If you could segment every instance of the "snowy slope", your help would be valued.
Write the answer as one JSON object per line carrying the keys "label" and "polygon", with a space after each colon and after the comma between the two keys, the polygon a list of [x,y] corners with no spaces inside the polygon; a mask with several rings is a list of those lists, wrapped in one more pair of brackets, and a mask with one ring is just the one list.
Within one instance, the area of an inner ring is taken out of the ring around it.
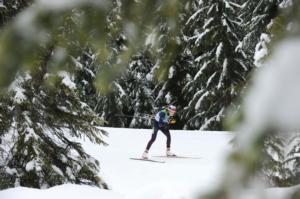
{"label": "snowy slope", "polygon": [[[158,160],[165,160],[167,163],[156,163],[130,160],[129,157],[140,157],[153,130],[137,129],[129,129],[105,128],[110,133],[106,140],[110,145],[106,147],[98,146],[87,141],[82,142],[86,151],[99,160],[101,164],[101,169],[100,174],[109,185],[112,190],[102,190],[97,188],[84,185],[73,185],[69,184],[58,186],[45,190],[41,190],[21,187],[0,191],[0,199],[66,199],[66,198],[79,199],[85,198],[92,199],[96,198],[109,199],[182,199],[193,198],[200,193],[204,193],[208,191],[218,183],[219,176],[222,171],[223,163],[224,158],[231,148],[229,143],[233,136],[231,133],[221,132],[171,131],[172,137],[172,149],[176,154],[185,156],[200,157],[200,159],[172,159],[151,157]],[[153,145],[150,152],[152,156],[165,154],[165,138],[163,134],[159,133],[156,141]],[[269,189],[265,193],[272,198],[282,198],[293,189]]]}

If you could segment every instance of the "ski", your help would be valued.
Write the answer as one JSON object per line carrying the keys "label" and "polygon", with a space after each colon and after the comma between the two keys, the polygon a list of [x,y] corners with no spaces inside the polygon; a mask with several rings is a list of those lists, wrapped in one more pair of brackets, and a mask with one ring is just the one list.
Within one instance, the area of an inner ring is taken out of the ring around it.
{"label": "ski", "polygon": [[130,158],[131,160],[135,160],[146,161],[158,163],[165,163],[165,161],[161,161],[150,159],[136,158]]}
{"label": "ski", "polygon": [[154,156],[152,157],[166,158],[175,158],[190,159],[201,159],[201,157],[196,157],[182,156],[175,155],[173,156],[166,156],[160,155],[162,156]]}

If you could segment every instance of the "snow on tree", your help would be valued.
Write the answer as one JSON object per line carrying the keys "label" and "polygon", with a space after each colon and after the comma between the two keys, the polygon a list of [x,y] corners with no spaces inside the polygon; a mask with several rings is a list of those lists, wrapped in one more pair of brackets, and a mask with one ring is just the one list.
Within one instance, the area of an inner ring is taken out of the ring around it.
{"label": "snow on tree", "polygon": [[[0,53],[3,58],[0,62],[1,78],[1,86],[10,85],[8,90],[3,87],[1,95],[1,120],[5,120],[1,126],[1,139],[0,174],[1,178],[0,183],[1,189],[20,185],[39,188],[45,188],[60,184],[67,183],[87,184],[107,188],[107,186],[98,175],[99,171],[99,162],[86,153],[76,139],[86,138],[95,143],[104,144],[103,137],[106,133],[98,127],[104,123],[88,104],[81,101],[79,91],[72,71],[80,66],[76,59],[82,47],[93,40],[100,42],[104,24],[105,9],[102,4],[78,1],[61,3],[57,1],[51,3],[41,0],[17,16],[15,22],[6,27],[3,31],[0,40]],[[83,66],[88,71],[87,64]]]}
{"label": "snow on tree", "polygon": [[270,30],[274,22],[274,18],[278,16],[279,5],[283,0],[260,0],[259,2],[255,2],[250,0],[245,2],[241,1],[243,4],[240,11],[238,16],[241,20],[241,25],[243,28],[244,33],[244,37],[240,43],[239,48],[247,58],[247,59],[253,63],[258,67],[262,65],[261,61],[268,53],[268,48],[267,44],[270,43],[270,37],[272,37]]}
{"label": "snow on tree", "polygon": [[[41,188],[45,188],[69,182],[74,183],[96,185],[100,187],[107,187],[97,175],[99,171],[99,162],[86,153],[81,146],[76,140],[76,138],[85,137],[98,144],[104,143],[102,136],[106,133],[98,128],[103,122],[97,116],[90,107],[80,101],[75,92],[75,84],[71,79],[67,72],[61,72],[51,85],[36,84],[40,79],[28,74],[24,75],[19,75],[11,87],[10,92],[9,106],[3,109],[8,109],[12,112],[6,120],[10,121],[10,124],[1,129],[2,134],[2,149],[0,169],[0,174],[1,178],[0,183],[1,189],[16,186],[23,186]],[[46,81],[54,76],[50,74],[47,74]]]}
{"label": "snow on tree", "polygon": [[92,108],[96,107],[97,101],[97,92],[94,83],[96,76],[96,70],[99,66],[98,65],[97,58],[96,54],[93,49],[87,46],[87,47],[82,49],[82,50],[77,57],[72,57],[72,59],[75,65],[75,78],[74,80],[76,85],[80,91],[79,96],[82,101],[86,103]]}
{"label": "snow on tree", "polygon": [[[153,113],[153,107],[166,103],[165,95],[170,101],[173,96],[169,89],[165,91],[163,86],[166,82],[164,78],[173,77],[172,74],[176,74],[181,75],[182,73],[174,71],[175,67],[180,69],[182,66],[171,64],[177,62],[175,57],[179,39],[176,34],[180,33],[177,24],[177,5],[181,3],[177,1],[164,1],[158,0],[156,1],[142,2],[138,1],[134,2],[122,2],[117,0],[115,12],[115,16],[121,16],[116,19],[113,18],[112,26],[124,23],[125,19],[131,19],[136,24],[130,24],[124,29],[116,28],[115,35],[124,35],[126,42],[125,48],[118,47],[120,44],[124,46],[124,42],[115,43],[116,39],[112,39],[110,45],[118,55],[127,54],[132,51],[127,68],[120,72],[120,76],[116,81],[125,92],[127,97],[120,96],[118,90],[113,89],[109,95],[113,101],[111,109],[107,108],[103,111],[99,109],[99,112],[103,112],[107,116],[109,116],[111,121],[109,125],[115,123],[133,127],[151,127],[149,114]],[[135,10],[139,10],[140,15],[132,16],[125,11],[129,8]],[[109,59],[110,63],[116,64],[118,60]],[[108,107],[105,103],[101,103],[102,106]],[[137,42],[142,45],[136,47]],[[107,114],[107,111],[116,110]],[[146,13],[141,13],[142,9]],[[114,106],[115,103],[119,106]],[[133,44],[136,46],[131,46]]]}
{"label": "snow on tree", "polygon": [[291,175],[289,181],[290,184],[293,185],[298,184],[299,182],[300,173],[299,169],[300,163],[299,155],[300,151],[300,141],[299,132],[297,131],[292,133],[291,132],[291,136],[289,139],[289,143],[288,141],[289,146],[285,161],[287,166],[291,171]]}
{"label": "snow on tree", "polygon": [[187,121],[184,128],[199,129],[203,130],[208,129],[213,130],[222,129],[222,120],[226,108],[232,105],[234,100],[239,93],[247,79],[248,74],[251,70],[252,66],[248,65],[243,53],[236,49],[240,40],[241,24],[240,20],[236,17],[240,6],[232,1],[193,1],[190,11],[192,12],[186,22],[186,27],[184,32],[186,41],[189,46],[185,52],[193,55],[193,63],[197,72],[192,78],[192,81],[186,84],[183,91],[185,100],[189,102],[184,109],[183,118]]}
{"label": "snow on tree", "polygon": [[273,133],[273,134],[265,137],[262,152],[263,159],[257,167],[260,168],[256,174],[259,178],[263,179],[262,181],[266,184],[273,187],[284,187],[294,185],[290,182],[293,175],[293,173],[287,165],[286,162],[287,155],[286,154],[286,148],[288,144],[288,140],[286,136],[282,136],[281,133]]}
{"label": "snow on tree", "polygon": [[32,4],[32,0],[5,0],[1,0],[0,3],[0,27],[10,22],[12,18],[14,18],[20,11],[29,6]]}
{"label": "snow on tree", "polygon": [[152,89],[155,87],[150,76],[149,78],[150,70],[151,72],[152,63],[148,57],[146,51],[140,54],[133,57],[130,63],[129,68],[125,77],[126,80],[124,85],[129,96],[130,101],[128,110],[123,111],[127,114],[134,113],[129,125],[131,127],[140,128],[151,127],[152,123],[152,118],[151,114],[153,110],[154,99],[153,98]]}
{"label": "snow on tree", "polygon": [[[149,48],[150,52],[152,52],[153,62],[153,66],[151,70],[151,76],[156,87],[153,90],[154,106],[153,112],[157,111],[157,109],[169,104],[173,104],[177,106],[178,110],[181,110],[185,102],[181,92],[182,88],[190,79],[189,71],[191,66],[188,56],[183,53],[184,49],[184,46],[181,28],[184,26],[185,15],[184,10],[188,2],[186,1],[181,1],[176,3],[179,14],[175,18],[177,23],[170,23],[169,18],[161,14],[161,9],[157,10],[155,26],[156,29],[150,32],[150,36],[155,35],[156,40],[154,40]],[[182,121],[180,120],[179,113],[176,117],[177,121],[176,128],[182,128]]]}
{"label": "snow on tree", "polygon": [[126,44],[127,40],[123,30],[121,20],[122,20],[121,13],[122,3],[118,0],[114,0],[112,9],[110,10],[106,19],[106,28],[107,40],[105,43],[104,49],[101,49],[100,56],[99,65],[102,67],[97,67],[96,70],[97,77],[96,80],[96,86],[98,90],[96,98],[96,105],[94,109],[100,116],[104,120],[108,123],[105,124],[109,126],[120,127],[124,127],[125,123],[123,109],[128,106],[128,95],[120,82],[120,77],[124,70],[126,64],[119,58],[122,54],[126,53],[127,48]]}
{"label": "snow on tree", "polygon": [[[286,38],[275,46],[273,53],[265,64],[257,73],[254,77],[253,84],[244,101],[242,122],[236,130],[239,132],[236,141],[237,147],[227,160],[227,166],[224,171],[225,175],[220,186],[216,188],[216,191],[204,198],[211,198],[215,199],[222,198],[243,198],[250,190],[255,192],[255,198],[267,198],[259,191],[265,188],[259,179],[253,177],[257,171],[261,168],[266,157],[262,150],[269,150],[265,147],[266,137],[276,138],[277,133],[280,137],[291,138],[292,142],[287,150],[288,152],[286,162],[292,164],[291,174],[297,176],[298,174],[298,169],[292,165],[297,166],[297,160],[299,144],[298,140],[299,118],[300,118],[299,111],[300,107],[299,100],[299,87],[300,83],[298,78],[299,70],[298,64],[300,60],[298,55],[300,43],[299,14],[299,2],[294,2],[293,6],[287,9],[283,12],[284,22],[284,27],[294,24],[290,29],[286,29]],[[289,173],[283,172],[281,169],[276,171],[277,164],[272,164],[267,167],[275,167],[275,171],[279,180],[287,177],[291,177],[289,181],[284,182],[284,186],[293,184],[294,185],[299,184],[299,178],[284,175]],[[299,186],[294,189],[286,199],[294,199],[299,198]],[[281,155],[273,153],[272,158],[280,158]],[[274,144],[278,146],[283,144],[274,139]],[[267,148],[271,145],[267,143]]]}

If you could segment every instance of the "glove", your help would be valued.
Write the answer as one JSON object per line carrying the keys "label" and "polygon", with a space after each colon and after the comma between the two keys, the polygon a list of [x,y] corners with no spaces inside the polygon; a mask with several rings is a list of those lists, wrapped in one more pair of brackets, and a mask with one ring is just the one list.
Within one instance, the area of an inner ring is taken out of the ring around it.
{"label": "glove", "polygon": [[176,121],[177,120],[173,119],[168,123],[173,124],[177,123],[176,122]]}

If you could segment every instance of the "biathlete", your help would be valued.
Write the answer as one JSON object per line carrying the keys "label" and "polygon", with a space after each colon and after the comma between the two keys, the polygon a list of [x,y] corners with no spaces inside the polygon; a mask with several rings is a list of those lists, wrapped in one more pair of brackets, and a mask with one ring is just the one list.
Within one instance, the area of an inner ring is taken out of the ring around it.
{"label": "biathlete", "polygon": [[175,154],[171,152],[171,137],[169,129],[169,124],[173,124],[176,122],[175,119],[172,119],[176,112],[176,107],[172,105],[169,105],[168,107],[161,110],[155,115],[154,124],[154,130],[150,139],[142,156],[143,159],[148,159],[148,153],[152,145],[156,139],[158,130],[161,130],[163,134],[167,137],[166,150],[166,155],[169,156],[176,156]]}

